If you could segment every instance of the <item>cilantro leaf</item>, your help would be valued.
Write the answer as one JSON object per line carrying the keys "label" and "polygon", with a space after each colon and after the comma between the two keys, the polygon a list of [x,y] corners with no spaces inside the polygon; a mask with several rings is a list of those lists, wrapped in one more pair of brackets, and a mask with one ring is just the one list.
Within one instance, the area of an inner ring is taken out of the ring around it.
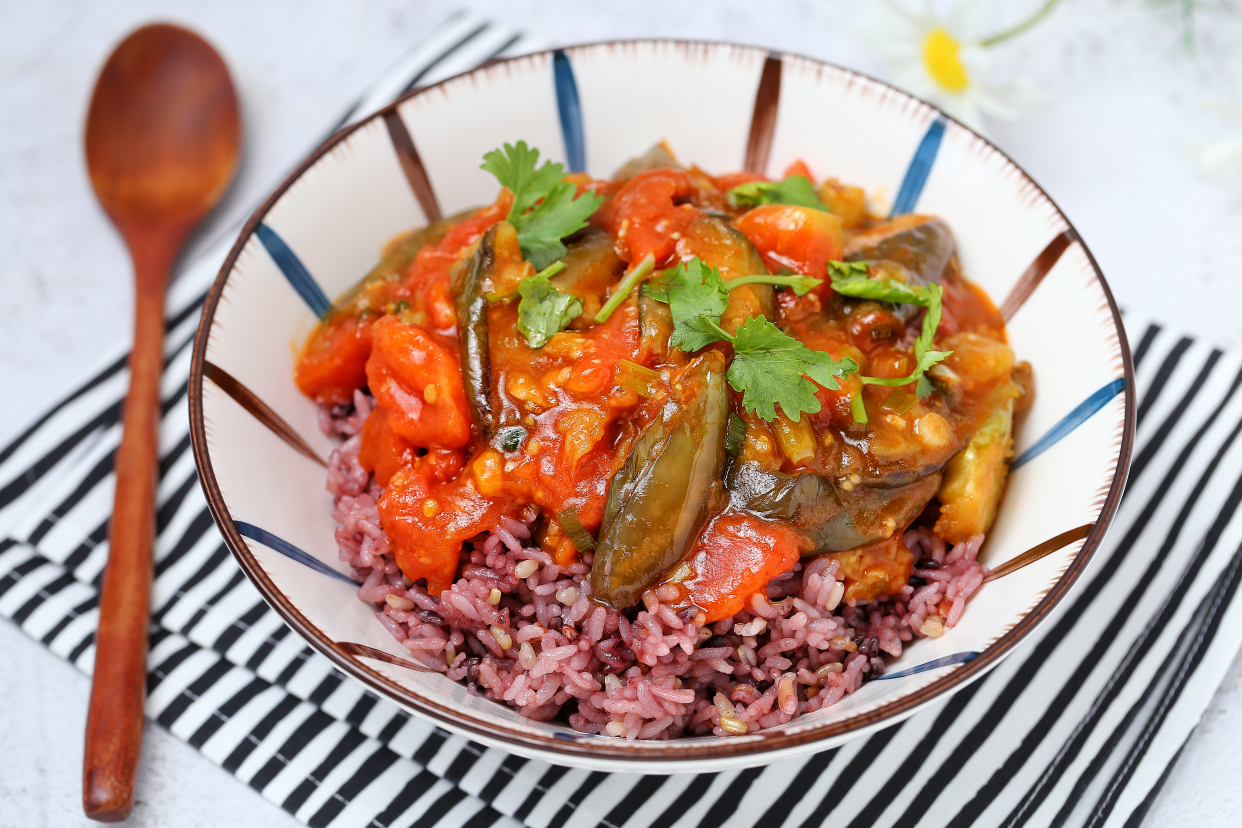
{"label": "cilantro leaf", "polygon": [[481,168],[495,176],[501,185],[508,188],[513,194],[514,199],[508,219],[522,215],[540,199],[546,197],[561,180],[564,174],[563,165],[548,161],[541,167],[537,167],[540,154],[538,149],[528,147],[525,141],[519,140],[516,145],[504,144],[503,151],[499,149],[486,153]]}
{"label": "cilantro leaf", "polygon": [[748,182],[730,189],[727,195],[730,205],[736,208],[750,208],[766,204],[789,204],[829,211],[819,198],[813,185],[807,177],[800,175],[791,175],[779,182],[761,181]]}
{"label": "cilantro leaf", "polygon": [[642,293],[665,304],[669,304],[668,285],[662,280],[654,280],[642,286]]}
{"label": "cilantro leaf", "polygon": [[842,295],[879,301],[927,306],[930,301],[927,291],[923,287],[908,285],[889,278],[879,278],[873,279],[868,276],[868,269],[865,262],[852,262],[828,261],[828,269],[833,290]]}
{"label": "cilantro leaf", "polygon": [[821,406],[816,395],[816,386],[807,377],[832,390],[839,389],[839,379],[858,370],[857,365],[849,356],[836,361],[826,352],[812,350],[796,339],[786,334],[765,318],[761,316],[748,318],[738,329],[732,340],[735,356],[726,375],[731,386],[743,394],[743,408],[769,421],[776,417],[775,405],[779,405],[787,417],[796,421],[804,413],[817,413]]}
{"label": "cilantro leaf", "polygon": [[547,162],[538,167],[539,151],[528,147],[524,141],[518,141],[516,145],[505,144],[502,150],[494,150],[486,154],[481,168],[495,176],[501,184],[513,192],[513,202],[507,219],[518,231],[518,240],[524,257],[538,269],[542,269],[567,251],[561,239],[585,227],[587,220],[598,208],[604,199],[592,191],[576,197],[577,189],[573,183],[562,181],[564,169],[561,164]]}
{"label": "cilantro leaf", "polygon": [[545,345],[553,335],[565,329],[583,310],[583,302],[578,298],[560,291],[551,284],[549,277],[545,272],[523,279],[518,288],[521,298],[518,308],[518,329],[526,338],[530,348],[539,348]]}
{"label": "cilantro leaf", "polygon": [[704,319],[717,322],[727,307],[728,298],[724,283],[717,268],[708,266],[695,256],[687,262],[680,262],[670,275],[666,270],[663,282],[675,329],[669,339],[670,345],[688,352],[698,350],[722,338]]}
{"label": "cilantro leaf", "polygon": [[[922,329],[914,344],[915,369],[909,376],[893,378],[878,378],[866,376],[861,377],[863,384],[899,387],[913,382],[917,383],[916,393],[921,399],[929,396],[935,388],[925,377],[926,371],[952,354],[952,351],[938,351],[932,349],[934,336],[939,326],[942,314],[943,286],[936,284],[930,284],[925,288],[928,299],[927,310],[922,323]],[[866,422],[858,419],[855,414],[855,422]]]}
{"label": "cilantro leaf", "polygon": [[542,269],[566,253],[567,249],[561,239],[586,227],[588,218],[597,210],[604,199],[593,192],[587,192],[575,199],[576,187],[572,182],[561,182],[556,185],[538,205],[524,215],[510,217],[518,233],[518,238],[524,257],[538,269]]}
{"label": "cilantro leaf", "polygon": [[[643,289],[644,294],[670,305],[676,328],[680,321],[684,328],[689,328],[704,336],[709,334],[697,321],[698,317],[705,316],[718,320],[728,303],[728,292],[735,288],[752,284],[764,284],[790,288],[800,297],[822,284],[822,280],[795,274],[774,276],[769,274],[747,275],[724,281],[716,267],[708,266],[696,256],[687,261],[679,263],[676,269],[664,271],[660,278],[648,282]],[[689,348],[673,343],[684,350],[696,350],[704,345]],[[720,337],[716,336],[706,342],[716,341]]]}

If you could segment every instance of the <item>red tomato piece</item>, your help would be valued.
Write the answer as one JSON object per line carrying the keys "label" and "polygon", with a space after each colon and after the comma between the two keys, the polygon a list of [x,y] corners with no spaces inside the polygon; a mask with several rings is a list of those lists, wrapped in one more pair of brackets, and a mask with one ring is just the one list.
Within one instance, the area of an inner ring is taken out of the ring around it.
{"label": "red tomato piece", "polygon": [[611,200],[597,211],[594,221],[610,233],[616,241],[622,258],[632,262],[640,262],[649,252],[653,255],[657,267],[666,266],[673,255],[676,241],[671,235],[685,230],[699,212],[689,204],[675,204],[677,200],[687,199],[693,193],[693,183],[689,175],[683,171],[665,168],[641,173],[628,180]]}
{"label": "red tomato piece", "polygon": [[435,595],[449,588],[456,574],[462,542],[495,527],[511,504],[507,498],[485,496],[476,489],[469,473],[463,473],[445,483],[435,482],[438,475],[434,461],[429,463],[421,458],[414,468],[402,470],[393,475],[378,504],[381,525],[392,545],[398,565],[404,575],[414,581],[425,578],[428,592]]}
{"label": "red tomato piece", "polygon": [[794,175],[801,175],[814,183],[815,179],[810,170],[803,160],[797,159],[786,169],[783,177],[787,178]]}
{"label": "red tomato piece", "polygon": [[366,471],[374,473],[377,483],[381,486],[386,486],[390,478],[401,468],[412,466],[417,456],[415,446],[394,432],[389,425],[386,409],[377,406],[371,412],[363,425],[359,455],[359,463]]}
{"label": "red tomato piece", "polygon": [[711,623],[727,618],[742,610],[751,596],[763,589],[772,578],[791,569],[800,557],[798,534],[786,525],[765,522],[756,517],[744,514],[725,514],[715,519],[700,536],[688,560],[694,574],[682,582],[692,602],[706,613],[706,622]]}
{"label": "red tomato piece", "polygon": [[572,365],[570,378],[565,387],[587,399],[606,392],[612,387],[618,362],[623,359],[634,361],[639,360],[640,330],[636,306],[632,303],[627,303],[620,308],[604,323],[597,326],[588,333],[594,346],[590,353],[576,360]]}
{"label": "red tomato piece", "polygon": [[344,405],[352,402],[354,391],[366,385],[365,366],[371,350],[371,326],[369,316],[366,320],[342,319],[316,331],[295,366],[294,379],[299,390],[319,404]]}
{"label": "red tomato piece", "polygon": [[826,279],[826,261],[842,259],[844,243],[841,219],[822,210],[794,205],[773,205],[758,206],[734,220],[734,225],[752,241],[773,273],[785,267],[799,274]]}
{"label": "red tomato piece", "polygon": [[415,445],[454,448],[465,446],[470,440],[471,415],[468,410],[458,356],[432,339],[424,330],[401,323],[396,317],[386,316],[374,324],[372,354],[366,365],[366,378],[378,404],[387,410],[387,424],[396,434]]}
{"label": "red tomato piece", "polygon": [[762,175],[754,173],[743,172],[720,175],[715,178],[716,184],[719,189],[726,192],[742,184],[758,181],[766,181],[767,179]]}

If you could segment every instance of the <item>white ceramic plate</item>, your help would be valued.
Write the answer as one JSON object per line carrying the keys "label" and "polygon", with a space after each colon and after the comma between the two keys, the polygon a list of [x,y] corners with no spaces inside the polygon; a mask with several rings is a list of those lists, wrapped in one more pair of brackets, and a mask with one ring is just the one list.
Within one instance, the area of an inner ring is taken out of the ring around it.
{"label": "white ceramic plate", "polygon": [[[1043,191],[994,146],[928,105],[870,78],[812,60],[725,44],[643,41],[589,45],[497,62],[409,95],[334,137],[313,153],[248,222],[207,299],[193,360],[191,411],[194,452],[210,505],[229,547],[268,601],[313,647],[375,692],[455,732],[527,756],[594,769],[653,772],[721,770],[825,749],[894,723],[984,674],[1045,618],[1082,572],[1115,510],[1128,464],[1133,428],[1132,371],[1120,318],[1104,279],[1075,230]],[[322,461],[334,447],[316,426],[316,406],[297,391],[291,378],[296,349],[327,304],[372,268],[389,239],[430,220],[494,200],[497,184],[479,165],[484,152],[521,138],[572,169],[607,178],[629,158],[666,139],[682,161],[719,173],[744,169],[776,176],[798,158],[816,172],[863,186],[879,209],[942,215],[955,232],[963,271],[1002,307],[1015,353],[1033,364],[1037,390],[1033,406],[1019,423],[1013,473],[981,560],[1003,575],[981,587],[958,625],[943,637],[910,643],[884,675],[837,704],[777,728],[741,737],[625,742],[522,719],[511,709],[471,695],[442,675],[408,669],[403,650],[361,601],[338,558]]]}

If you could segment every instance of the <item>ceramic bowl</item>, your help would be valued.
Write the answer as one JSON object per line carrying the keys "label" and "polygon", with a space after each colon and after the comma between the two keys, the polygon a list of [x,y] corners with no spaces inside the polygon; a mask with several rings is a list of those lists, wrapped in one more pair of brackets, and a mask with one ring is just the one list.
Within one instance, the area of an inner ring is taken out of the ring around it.
{"label": "ceramic bowl", "polygon": [[[929,105],[872,79],[818,61],[735,45],[658,41],[591,44],[497,62],[408,95],[328,140],[285,181],[247,223],[208,296],[195,348],[191,386],[193,447],[208,501],[229,548],[266,599],[308,643],[369,689],[453,732],[530,757],[593,769],[657,772],[722,770],[822,750],[899,721],[984,675],[1040,625],[1081,575],[1117,507],[1130,454],[1134,413],[1130,358],[1116,305],[1086,246],[1045,192],[997,148]],[[484,152],[520,138],[571,169],[604,177],[657,142],[666,139],[682,161],[716,172],[747,170],[777,176],[797,158],[818,174],[864,186],[877,213],[936,213],[952,225],[964,272],[1002,307],[1016,355],[1032,363],[1038,393],[1016,429],[1016,454],[1005,496],[980,558],[997,573],[972,599],[960,623],[941,638],[916,640],[876,679],[837,704],[777,728],[741,737],[636,742],[581,734],[559,725],[529,721],[437,674],[411,670],[402,648],[364,606],[338,558],[322,459],[335,447],[317,428],[317,408],[291,381],[295,352],[325,307],[375,265],[385,243],[404,231],[495,199],[496,181],[478,167]]]}

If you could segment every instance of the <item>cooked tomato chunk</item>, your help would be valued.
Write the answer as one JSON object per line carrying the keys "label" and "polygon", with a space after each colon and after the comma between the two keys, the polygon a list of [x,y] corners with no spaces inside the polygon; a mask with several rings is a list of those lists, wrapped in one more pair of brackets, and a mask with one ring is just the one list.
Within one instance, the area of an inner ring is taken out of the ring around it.
{"label": "cooked tomato chunk", "polygon": [[435,470],[433,463],[420,461],[414,467],[401,470],[391,478],[378,506],[382,526],[394,549],[397,563],[403,574],[412,580],[426,579],[428,593],[437,594],[450,586],[455,575],[463,542],[496,526],[512,502],[507,498],[487,496],[479,492],[470,474],[457,475],[447,482],[436,482],[442,473]]}
{"label": "cooked tomato chunk", "polygon": [[841,218],[817,209],[793,205],[772,205],[757,206],[733,222],[753,243],[772,272],[779,272],[784,269],[821,279],[826,278],[828,261],[841,259],[844,245]]}
{"label": "cooked tomato chunk", "polygon": [[786,525],[770,522],[745,514],[726,514],[713,521],[700,536],[687,561],[692,572],[682,583],[691,602],[705,612],[707,623],[730,617],[744,608],[752,595],[765,589],[770,579],[792,568],[799,558],[799,541],[797,533]]}
{"label": "cooked tomato chunk", "polygon": [[389,315],[375,324],[373,350],[366,366],[368,384],[379,405],[386,409],[388,425],[396,434],[415,445],[454,448],[465,446],[470,440],[470,419],[457,355],[435,341],[421,329],[404,324]]}

